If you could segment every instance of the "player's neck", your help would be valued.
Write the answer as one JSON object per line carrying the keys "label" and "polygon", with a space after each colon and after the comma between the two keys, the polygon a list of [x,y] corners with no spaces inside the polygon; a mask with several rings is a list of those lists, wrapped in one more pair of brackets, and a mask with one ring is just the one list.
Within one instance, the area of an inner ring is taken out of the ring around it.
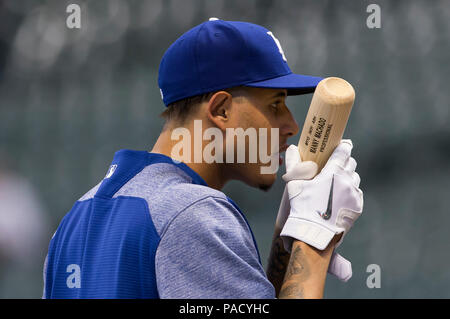
{"label": "player's neck", "polygon": [[[174,147],[181,141],[172,139],[172,130],[166,130],[161,133],[156,142],[151,150],[152,153],[157,153],[165,155],[177,161],[184,163],[194,171],[206,182],[209,187],[219,190],[222,189],[227,181],[226,175],[224,170],[220,163],[205,163],[202,157],[201,162],[197,163],[194,160],[194,143],[190,143],[190,154],[192,154],[191,159],[187,160],[181,156],[179,156],[179,152],[174,152]],[[183,151],[189,152],[188,151],[183,149]]]}

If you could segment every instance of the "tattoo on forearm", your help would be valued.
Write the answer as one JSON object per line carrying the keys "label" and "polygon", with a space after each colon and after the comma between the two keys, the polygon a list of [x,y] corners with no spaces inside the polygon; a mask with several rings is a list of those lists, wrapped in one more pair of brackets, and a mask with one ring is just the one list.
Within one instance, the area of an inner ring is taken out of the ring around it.
{"label": "tattoo on forearm", "polygon": [[303,289],[301,283],[307,280],[310,276],[311,271],[309,265],[303,252],[301,248],[298,245],[291,254],[291,256],[284,280],[283,286],[278,297],[283,298],[301,298],[303,295]]}
{"label": "tattoo on forearm", "polygon": [[281,291],[280,292],[279,297],[287,299],[287,298],[298,299],[303,298],[304,294],[303,293],[303,288],[297,284],[291,284],[289,285],[284,285]]}
{"label": "tattoo on forearm", "polygon": [[302,279],[306,279],[309,275],[309,271],[302,249],[299,247],[295,247],[295,249],[290,260],[289,264],[287,269],[286,278],[289,278],[294,275],[301,275]]}

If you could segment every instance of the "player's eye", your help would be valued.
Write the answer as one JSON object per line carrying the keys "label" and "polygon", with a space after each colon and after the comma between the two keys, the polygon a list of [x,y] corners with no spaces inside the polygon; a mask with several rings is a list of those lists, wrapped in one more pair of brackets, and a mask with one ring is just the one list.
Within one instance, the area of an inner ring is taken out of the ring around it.
{"label": "player's eye", "polygon": [[270,106],[274,112],[277,112],[280,107],[282,102],[281,101],[278,101],[271,103]]}
{"label": "player's eye", "polygon": [[276,101],[278,102],[275,102],[269,105],[273,108],[276,109],[279,107],[280,101]]}

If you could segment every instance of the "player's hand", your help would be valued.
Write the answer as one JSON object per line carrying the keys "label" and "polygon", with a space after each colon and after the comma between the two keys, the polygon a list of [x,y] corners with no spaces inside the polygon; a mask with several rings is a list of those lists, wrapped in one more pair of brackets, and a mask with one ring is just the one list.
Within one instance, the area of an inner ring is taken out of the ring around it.
{"label": "player's hand", "polygon": [[359,187],[360,180],[359,175],[355,172],[356,162],[351,156],[352,144],[351,140],[343,140],[337,147],[320,173],[311,180],[293,178],[302,165],[298,149],[295,145],[291,145],[286,152],[286,173],[282,178],[287,181],[288,194],[291,210],[282,230],[281,235],[286,250],[290,251],[293,237],[321,250],[326,248],[335,235],[342,234],[341,239],[337,242],[336,247],[340,245],[355,221],[362,214],[363,202],[363,194]]}
{"label": "player's hand", "polygon": [[[290,168],[288,172],[282,178],[287,182],[294,180],[308,180],[313,178],[317,173],[318,168],[316,163],[309,161],[302,161],[300,157],[294,156],[286,156],[286,166]],[[351,262],[346,259],[336,252],[333,252],[327,272],[335,276],[340,280],[346,282],[352,277],[352,269]],[[278,212],[276,222],[276,229],[282,229],[289,215],[290,209],[289,196],[288,198],[287,187],[285,187]]]}
{"label": "player's hand", "polygon": [[[335,276],[340,280],[345,282],[349,280],[352,276],[352,266],[350,261],[349,261],[339,254],[335,252],[333,252],[329,265],[328,269],[328,273]],[[280,205],[276,221],[276,229],[279,229],[281,231],[289,215],[290,209],[290,205],[286,186],[280,203]]]}
{"label": "player's hand", "polygon": [[[301,161],[300,155],[298,158],[294,158],[291,156],[285,156],[286,167],[294,168],[282,176],[285,182],[292,180],[308,180],[313,178],[317,174],[318,168],[317,163],[310,161]],[[289,215],[290,209],[289,199],[287,191],[287,187],[285,187],[276,219],[275,228],[280,230],[283,228],[286,221]]]}

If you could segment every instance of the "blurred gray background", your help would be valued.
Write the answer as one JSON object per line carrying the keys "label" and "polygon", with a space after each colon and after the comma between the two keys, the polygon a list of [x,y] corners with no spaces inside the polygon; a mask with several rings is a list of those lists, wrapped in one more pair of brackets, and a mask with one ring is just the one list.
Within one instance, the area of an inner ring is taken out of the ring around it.
{"label": "blurred gray background", "polygon": [[[0,219],[0,250],[0,298],[40,298],[42,289],[42,266],[50,238],[60,221],[77,199],[104,177],[115,150],[126,149],[150,150],[162,126],[159,115],[164,109],[157,84],[157,73],[160,60],[168,46],[184,32],[211,17],[257,23],[271,30],[280,41],[293,72],[322,76],[339,76],[352,83],[356,91],[356,101],[344,137],[352,139],[365,199],[364,212],[338,251],[353,262],[353,277],[346,285],[331,277],[327,280],[325,298],[450,298],[449,200],[450,180],[450,96],[447,78],[450,74],[450,1],[403,0],[389,1],[262,0],[244,1],[185,0],[181,1],[153,0],[50,1],[11,0],[0,2]],[[237,182],[229,183],[223,191],[235,201],[245,213],[253,229],[265,266],[283,184],[280,179],[266,194]],[[301,127],[312,95],[288,98],[288,103]],[[68,29],[66,8],[71,2],[81,5],[81,29]],[[366,8],[372,2],[381,7],[381,29],[368,29]],[[370,263],[381,266],[381,288],[368,289],[366,283]],[[298,135],[289,142],[297,143]]]}

